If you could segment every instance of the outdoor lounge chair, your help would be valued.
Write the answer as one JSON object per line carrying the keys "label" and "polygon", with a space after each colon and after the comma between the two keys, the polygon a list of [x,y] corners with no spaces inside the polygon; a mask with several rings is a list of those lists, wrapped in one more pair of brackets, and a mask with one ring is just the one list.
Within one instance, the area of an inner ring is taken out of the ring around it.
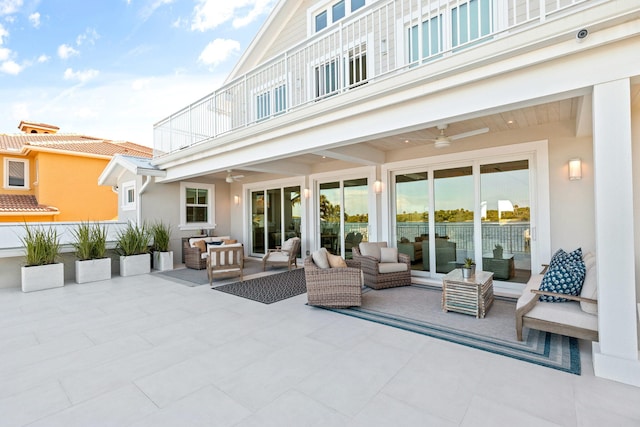
{"label": "outdoor lounge chair", "polygon": [[307,291],[308,304],[314,306],[341,308],[361,305],[362,289],[362,275],[359,262],[354,260],[346,260],[347,267],[333,268],[320,268],[314,262],[310,255],[304,261],[304,269]]}
{"label": "outdoor lounge chair", "polygon": [[243,281],[244,253],[244,249],[241,243],[208,247],[208,255],[206,258],[206,266],[210,285],[212,288],[213,282],[213,277],[219,275],[229,276],[230,275],[240,275],[240,281]]}
{"label": "outdoor lounge chair", "polygon": [[[364,281],[365,285],[376,290],[381,289],[402,286],[406,286],[411,284],[411,261],[408,255],[401,253],[397,253],[397,248],[387,248],[387,242],[363,242],[358,246],[353,248],[353,259],[360,262],[362,270],[364,274]],[[385,254],[393,253],[398,254],[392,259],[386,259]],[[385,252],[384,256],[381,252]]]}
{"label": "outdoor lounge chair", "polygon": [[297,256],[300,246],[300,237],[294,237],[286,240],[281,248],[269,249],[263,258],[263,270],[266,270],[267,264],[278,265],[286,265],[290,271],[294,264],[297,269]]}

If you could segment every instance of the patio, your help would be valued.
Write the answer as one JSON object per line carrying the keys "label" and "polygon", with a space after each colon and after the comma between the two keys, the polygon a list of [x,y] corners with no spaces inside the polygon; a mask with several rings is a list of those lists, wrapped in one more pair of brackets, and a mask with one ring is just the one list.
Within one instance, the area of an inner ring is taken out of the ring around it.
{"label": "patio", "polygon": [[166,279],[157,273],[80,285],[68,283],[66,287],[23,295],[17,288],[0,289],[0,426],[79,426],[96,425],[175,426],[392,425],[401,420],[403,426],[446,425],[548,425],[571,426],[600,425],[632,426],[640,424],[640,389],[593,377],[589,345],[582,343],[583,375],[572,375],[369,322],[306,306],[306,294],[268,305],[209,290],[208,286],[188,287]]}

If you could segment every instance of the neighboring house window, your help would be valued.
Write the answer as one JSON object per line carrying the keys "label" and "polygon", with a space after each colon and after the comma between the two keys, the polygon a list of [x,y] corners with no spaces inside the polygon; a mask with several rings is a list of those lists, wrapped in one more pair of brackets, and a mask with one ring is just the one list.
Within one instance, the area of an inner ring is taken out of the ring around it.
{"label": "neighboring house window", "polygon": [[341,19],[345,17],[345,0],[342,0],[332,6],[332,22],[336,22]]}
{"label": "neighboring house window", "polygon": [[136,200],[135,181],[130,181],[122,184],[121,189],[122,187],[122,210],[136,210]]}
{"label": "neighboring house window", "polygon": [[315,96],[318,98],[331,94],[338,89],[338,70],[337,61],[335,60],[315,67]]}
{"label": "neighboring house window", "polygon": [[183,229],[196,229],[211,228],[215,227],[214,218],[214,201],[215,197],[214,190],[215,186],[210,184],[186,182],[180,184],[181,206],[180,218],[181,220],[180,227]]}
{"label": "neighboring house window", "polygon": [[29,175],[29,160],[5,158],[4,171],[5,169],[4,184],[5,188],[10,189],[29,189],[29,183],[28,179]]}

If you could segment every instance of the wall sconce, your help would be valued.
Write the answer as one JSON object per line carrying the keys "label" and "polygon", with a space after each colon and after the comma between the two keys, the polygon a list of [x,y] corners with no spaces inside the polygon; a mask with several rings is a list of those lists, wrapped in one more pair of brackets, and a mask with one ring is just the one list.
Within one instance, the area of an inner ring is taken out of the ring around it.
{"label": "wall sconce", "polygon": [[303,191],[304,198],[307,199],[310,197],[310,190],[307,188],[306,187]]}
{"label": "wall sconce", "polygon": [[374,192],[377,194],[381,194],[382,192],[382,182],[378,180],[376,180],[373,185]]}
{"label": "wall sconce", "polygon": [[581,160],[580,158],[576,158],[574,159],[570,159],[568,164],[569,174],[569,179],[572,180],[579,180],[582,178],[581,165]]}
{"label": "wall sconce", "polygon": [[240,203],[240,197],[238,195],[234,195],[234,203],[235,205],[239,205]]}

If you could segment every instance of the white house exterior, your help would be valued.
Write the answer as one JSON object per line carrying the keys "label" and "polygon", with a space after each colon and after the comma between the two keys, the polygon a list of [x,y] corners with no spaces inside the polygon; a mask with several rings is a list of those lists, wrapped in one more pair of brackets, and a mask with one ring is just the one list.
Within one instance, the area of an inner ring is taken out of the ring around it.
{"label": "white house exterior", "polygon": [[[376,0],[291,1],[280,1],[223,86],[155,125],[153,166],[162,172],[146,191],[157,196],[139,214],[141,219],[163,218],[172,222],[182,238],[202,229],[233,236],[244,242],[247,256],[258,256],[294,234],[302,238],[301,257],[322,246],[348,257],[353,236],[385,241],[412,255],[414,280],[438,283],[446,271],[470,256],[483,268],[495,270],[497,289],[506,294],[519,294],[527,278],[559,248],[596,253],[597,261],[600,341],[592,345],[596,375],[640,386],[637,309],[639,284],[635,274],[640,265],[640,227],[635,227],[635,207],[640,205],[640,2],[620,0]],[[489,254],[496,244],[503,246],[508,262],[494,265]],[[107,185],[121,185],[122,179],[116,166],[102,178]],[[569,161],[580,159],[580,177],[570,176]]]}

